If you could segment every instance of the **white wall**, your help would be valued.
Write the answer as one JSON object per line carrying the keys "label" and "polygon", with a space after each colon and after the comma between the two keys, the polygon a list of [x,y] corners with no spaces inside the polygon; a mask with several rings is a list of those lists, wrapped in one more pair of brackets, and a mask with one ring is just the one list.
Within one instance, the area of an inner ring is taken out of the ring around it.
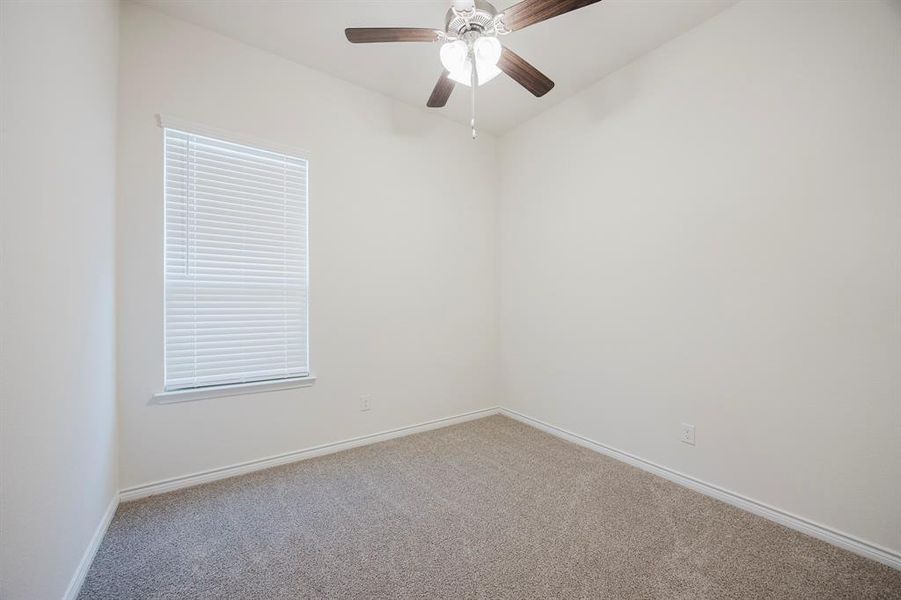
{"label": "white wall", "polygon": [[[118,322],[121,443],[121,483],[124,488],[495,405],[497,368],[494,140],[487,135],[472,143],[467,128],[138,5],[124,4],[122,11],[118,208]],[[162,288],[163,244],[162,131],[154,123],[157,112],[311,152],[311,355],[318,382],[308,388],[166,405],[150,405],[151,395],[163,386]],[[358,397],[365,392],[373,396],[372,411],[360,413]]]}
{"label": "white wall", "polygon": [[5,600],[59,599],[65,592],[107,508],[116,495],[114,261],[115,143],[118,11],[116,2],[24,2],[3,0],[0,4],[2,139],[0,185],[0,337],[2,341],[0,431],[0,595]]}
{"label": "white wall", "polygon": [[[901,6],[887,2],[754,2],[739,4],[506,135],[499,142],[501,188],[500,293],[502,382],[505,404],[534,417],[886,547],[901,552],[901,230]],[[678,442],[681,421],[697,426],[696,448]]]}

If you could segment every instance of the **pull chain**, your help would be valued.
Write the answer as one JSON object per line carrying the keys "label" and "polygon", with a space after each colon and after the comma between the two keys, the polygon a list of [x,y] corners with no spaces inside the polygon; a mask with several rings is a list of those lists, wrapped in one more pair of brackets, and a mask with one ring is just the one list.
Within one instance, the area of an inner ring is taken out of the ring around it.
{"label": "pull chain", "polygon": [[477,82],[477,72],[474,52],[470,51],[470,59],[472,67],[471,70],[471,120],[472,140],[476,139],[477,133],[475,126],[475,101]]}

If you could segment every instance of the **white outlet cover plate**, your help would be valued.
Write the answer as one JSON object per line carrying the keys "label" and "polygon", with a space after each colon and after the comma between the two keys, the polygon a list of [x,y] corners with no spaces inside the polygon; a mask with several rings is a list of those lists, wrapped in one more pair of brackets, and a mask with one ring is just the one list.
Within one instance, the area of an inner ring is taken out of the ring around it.
{"label": "white outlet cover plate", "polygon": [[680,441],[683,443],[694,446],[695,444],[695,429],[694,425],[683,423],[681,425]]}

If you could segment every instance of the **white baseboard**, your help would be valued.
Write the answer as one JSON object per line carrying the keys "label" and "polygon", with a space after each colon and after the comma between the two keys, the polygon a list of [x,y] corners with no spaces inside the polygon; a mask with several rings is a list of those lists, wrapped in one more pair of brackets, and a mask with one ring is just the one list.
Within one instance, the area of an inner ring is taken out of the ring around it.
{"label": "white baseboard", "polygon": [[97,526],[73,576],[63,596],[63,600],[76,600],[87,574],[106,532],[119,505],[119,498],[117,493],[111,500],[100,522]]}
{"label": "white baseboard", "polygon": [[492,407],[381,432],[316,446],[179,477],[172,478],[121,490],[119,497],[122,502],[126,502],[149,496],[163,493],[248,473],[315,457],[452,425],[500,413],[499,407]]}
{"label": "white baseboard", "polygon": [[654,474],[680,485],[770,520],[792,529],[865,557],[879,562],[895,569],[901,570],[901,554],[889,549],[790,513],[756,500],[695,478],[610,446],[597,442],[586,437],[507,408],[500,408],[500,413],[556,436]]}

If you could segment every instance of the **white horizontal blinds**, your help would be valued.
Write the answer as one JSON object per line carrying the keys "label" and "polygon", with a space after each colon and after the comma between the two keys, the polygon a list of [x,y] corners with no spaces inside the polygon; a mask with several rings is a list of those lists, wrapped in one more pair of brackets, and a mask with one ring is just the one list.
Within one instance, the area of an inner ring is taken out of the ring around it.
{"label": "white horizontal blinds", "polygon": [[165,385],[168,390],[308,376],[307,269],[307,160],[166,128],[165,133],[165,183],[166,223],[165,262]]}

